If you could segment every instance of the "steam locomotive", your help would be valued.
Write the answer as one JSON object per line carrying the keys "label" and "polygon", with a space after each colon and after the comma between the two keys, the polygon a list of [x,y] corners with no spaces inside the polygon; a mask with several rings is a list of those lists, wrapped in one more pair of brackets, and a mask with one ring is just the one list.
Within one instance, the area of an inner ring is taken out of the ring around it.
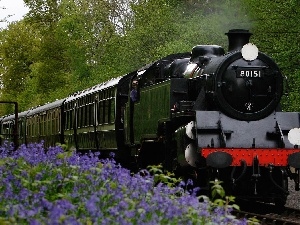
{"label": "steam locomotive", "polygon": [[65,143],[81,151],[89,150],[100,151],[104,156],[112,152],[123,165],[130,168],[144,168],[148,165],[162,164],[165,169],[186,177],[192,177],[202,190],[209,189],[210,180],[221,179],[228,193],[284,205],[288,194],[288,178],[295,181],[295,190],[299,190],[300,151],[299,147],[300,125],[300,114],[296,112],[281,112],[280,107],[280,100],[284,90],[284,78],[275,62],[265,54],[259,51],[257,47],[249,42],[251,34],[247,29],[233,29],[228,32],[229,48],[228,53],[219,45],[199,45],[194,47],[191,52],[172,54],[132,72],[71,95],[66,98],[17,114],[1,117],[1,127],[2,141],[11,140],[17,130],[18,144],[44,141],[48,147],[57,143]]}

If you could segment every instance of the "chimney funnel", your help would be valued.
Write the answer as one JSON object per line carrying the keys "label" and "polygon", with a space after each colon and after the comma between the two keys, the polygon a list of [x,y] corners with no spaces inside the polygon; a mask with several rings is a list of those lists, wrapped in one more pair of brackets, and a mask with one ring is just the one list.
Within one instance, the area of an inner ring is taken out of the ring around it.
{"label": "chimney funnel", "polygon": [[240,29],[232,29],[227,33],[225,33],[228,37],[229,44],[228,51],[234,51],[241,50],[242,48],[245,44],[249,43],[250,37],[253,34],[248,31],[250,30]]}

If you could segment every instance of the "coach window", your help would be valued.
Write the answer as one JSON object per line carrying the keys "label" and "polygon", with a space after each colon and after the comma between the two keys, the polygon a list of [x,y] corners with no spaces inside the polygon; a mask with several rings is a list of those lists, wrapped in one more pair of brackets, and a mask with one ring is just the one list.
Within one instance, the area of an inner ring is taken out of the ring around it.
{"label": "coach window", "polygon": [[43,116],[44,126],[43,135],[47,135],[48,129],[49,129],[48,124],[48,111],[46,115],[45,113]]}
{"label": "coach window", "polygon": [[104,102],[104,123],[108,124],[106,123],[108,123],[109,113],[109,99],[106,99]]}
{"label": "coach window", "polygon": [[37,119],[39,126],[39,131],[38,129],[37,135],[42,135],[43,133],[42,134],[43,128],[43,122],[41,118],[41,116],[37,115]]}
{"label": "coach window", "polygon": [[31,137],[33,133],[33,127],[32,118],[30,118],[29,123],[29,136]]}
{"label": "coach window", "polygon": [[102,105],[101,114],[102,112],[101,119],[103,125],[105,122],[105,109],[106,105],[105,101],[106,97],[106,93],[107,92],[103,91],[102,96]]}
{"label": "coach window", "polygon": [[83,106],[78,106],[78,108],[76,110],[77,126],[78,127],[84,127],[85,125],[85,107]]}
{"label": "coach window", "polygon": [[60,113],[59,109],[57,109],[55,114],[54,115],[54,119],[53,117],[55,125],[54,132],[55,135],[56,133],[61,131],[60,130],[59,121],[61,120]]}
{"label": "coach window", "polygon": [[47,114],[45,114],[42,116],[43,122],[43,126],[44,124],[43,129],[44,127],[43,135],[46,135],[47,133]]}
{"label": "coach window", "polygon": [[94,118],[95,122],[94,120],[96,126],[99,124],[98,119],[98,115],[99,105],[98,98],[96,98],[94,104]]}
{"label": "coach window", "polygon": [[39,130],[37,134],[39,135],[43,135],[44,122],[42,116],[39,116],[38,114],[37,118],[39,122]]}
{"label": "coach window", "polygon": [[84,127],[87,127],[89,124],[89,114],[90,112],[89,111],[88,98],[87,101],[84,107],[85,112],[85,116],[84,121],[85,119]]}
{"label": "coach window", "polygon": [[34,115],[32,119],[33,124],[32,137],[35,137],[37,132],[36,129],[37,131],[39,124],[38,126],[36,118]]}
{"label": "coach window", "polygon": [[53,117],[55,125],[54,132],[55,135],[57,132],[61,132],[60,131],[59,121],[61,120],[60,116],[60,112],[59,109],[57,109],[55,114],[54,115],[54,119]]}
{"label": "coach window", "polygon": [[77,116],[77,126],[78,128],[83,127],[84,124],[82,123],[84,123],[83,118],[84,108],[81,106],[79,106],[77,110],[77,112],[78,112],[76,116]]}
{"label": "coach window", "polygon": [[49,113],[48,111],[47,114],[44,115],[45,121],[44,131],[44,135],[45,135],[49,134],[47,133],[52,131],[50,131],[49,130],[50,126],[49,121],[50,123],[49,118],[48,112]]}
{"label": "coach window", "polygon": [[45,134],[48,135],[50,135],[48,134],[52,135],[52,111],[48,111],[47,116],[46,127]]}
{"label": "coach window", "polygon": [[34,131],[34,125],[33,121],[34,123],[32,116],[30,119],[31,126],[30,124],[31,128],[30,126],[30,135],[32,138]]}
{"label": "coach window", "polygon": [[71,130],[72,128],[72,110],[69,110],[67,113],[69,114],[68,118],[68,122],[69,126],[68,124],[68,130]]}
{"label": "coach window", "polygon": [[92,104],[90,102],[87,106],[88,110],[88,124],[86,125],[90,126],[92,123],[92,113],[93,115],[92,106],[91,108]]}
{"label": "coach window", "polygon": [[99,93],[99,95],[97,103],[97,117],[98,125],[102,123],[101,118],[101,96],[102,98],[101,93]]}
{"label": "coach window", "polygon": [[80,109],[82,111],[78,113],[81,115],[81,127],[85,127],[86,125],[86,108],[84,104]]}
{"label": "coach window", "polygon": [[89,114],[88,115],[89,119],[88,117],[89,122],[88,125],[89,126],[93,125],[93,116],[94,112],[93,107],[93,103],[90,102],[88,106],[89,110]]}
{"label": "coach window", "polygon": [[111,100],[107,99],[105,101],[105,123],[108,123],[109,121],[109,114],[110,106],[109,105],[110,101]]}
{"label": "coach window", "polygon": [[61,130],[61,129],[62,123],[61,125],[62,116],[64,113],[65,112],[61,112],[59,109],[58,111],[56,120],[57,124],[57,130],[60,134]]}
{"label": "coach window", "polygon": [[88,118],[89,116],[88,121],[89,121],[88,126],[94,125],[93,124],[93,116],[92,118],[93,114],[93,104],[90,102],[88,106],[89,110]]}
{"label": "coach window", "polygon": [[23,119],[20,121],[19,134],[20,138],[23,138],[24,134],[24,127],[25,123]]}
{"label": "coach window", "polygon": [[42,116],[43,120],[43,125],[44,123],[43,130],[43,135],[46,135],[47,134],[48,124],[48,118],[47,114],[45,114]]}
{"label": "coach window", "polygon": [[58,118],[59,111],[57,108],[53,114],[53,119],[52,117],[54,127],[53,125],[53,134],[56,134],[58,130],[58,123],[57,125],[59,118],[58,120],[59,116]]}
{"label": "coach window", "polygon": [[49,122],[48,123],[50,127],[48,129],[50,130],[48,131],[52,136],[54,133],[54,127],[55,125],[53,117],[55,116],[53,116],[55,113],[54,109],[52,110],[51,111],[51,112],[49,116]]}
{"label": "coach window", "polygon": [[66,130],[70,129],[68,128],[69,124],[68,126],[69,122],[69,117],[67,104],[66,103],[65,110],[64,108],[63,112],[65,116],[64,126]]}
{"label": "coach window", "polygon": [[45,135],[52,134],[52,131],[51,118],[52,115],[50,114],[52,114],[51,111],[47,113],[46,118],[45,134]]}
{"label": "coach window", "polygon": [[69,124],[69,117],[70,119],[69,113],[70,115],[69,111],[66,111],[65,114],[65,129],[67,130],[71,129],[69,127],[70,122]]}
{"label": "coach window", "polygon": [[84,127],[84,122],[83,120],[84,116],[83,112],[84,108],[78,105],[74,110],[73,120],[76,120],[76,124],[74,121],[72,122],[74,127],[75,126],[78,128],[82,127],[83,125]]}
{"label": "coach window", "polygon": [[60,125],[61,118],[61,114],[59,110],[57,110],[57,113],[55,121],[56,121],[56,127],[55,134],[57,130],[59,134],[61,132]]}
{"label": "coach window", "polygon": [[103,119],[105,124],[109,123],[108,122],[108,118],[109,116],[108,117],[109,113],[108,115],[109,107],[109,103],[108,105],[109,98],[108,100],[109,96],[108,89],[105,89],[104,94],[104,117]]}
{"label": "coach window", "polygon": [[52,113],[48,111],[47,114],[44,115],[45,121],[44,131],[44,135],[48,135],[50,133],[51,135],[51,129],[50,131],[51,126],[50,122],[49,113],[51,114]]}
{"label": "coach window", "polygon": [[51,121],[52,127],[51,125],[52,128],[52,132],[51,130],[52,134],[55,134],[56,132],[56,120],[55,120],[57,112],[57,109],[53,111],[51,115]]}
{"label": "coach window", "polygon": [[72,129],[73,127],[73,120],[74,114],[73,116],[74,112],[75,111],[71,110],[69,112],[69,120],[70,118],[69,123],[69,129]]}
{"label": "coach window", "polygon": [[80,112],[82,108],[81,108],[78,104],[74,110],[74,114],[73,117],[76,122],[75,124],[73,120],[73,126],[77,128],[81,127],[80,126],[80,119],[79,115],[80,117]]}
{"label": "coach window", "polygon": [[27,134],[30,138],[31,132],[31,123],[30,119],[27,119],[26,125],[27,127]]}
{"label": "coach window", "polygon": [[36,132],[37,133],[36,131],[38,126],[36,119],[35,115],[34,117],[33,115],[32,120],[33,124],[32,137],[36,136]]}
{"label": "coach window", "polygon": [[37,129],[34,131],[34,135],[35,137],[39,135],[40,133],[41,128],[40,127],[41,125],[40,120],[38,116],[39,115],[35,115],[35,119],[37,126],[35,128]]}
{"label": "coach window", "polygon": [[103,100],[101,100],[100,102],[99,100],[98,106],[99,104],[98,113],[98,120],[99,124],[103,124],[103,118],[102,120],[103,110]]}
{"label": "coach window", "polygon": [[28,121],[28,136],[30,137],[32,134],[32,125],[31,118],[29,118]]}
{"label": "coach window", "polygon": [[43,125],[42,135],[46,135],[47,121],[47,115],[45,114],[41,116],[42,121],[40,121],[44,124]]}
{"label": "coach window", "polygon": [[87,107],[86,109],[86,105],[83,105],[81,108],[81,114],[80,112],[81,118],[81,127],[86,127],[87,123],[87,116],[86,116],[88,112]]}
{"label": "coach window", "polygon": [[4,131],[6,135],[9,134],[9,129],[8,124],[5,123],[4,126]]}
{"label": "coach window", "polygon": [[40,126],[37,126],[36,136],[42,135],[41,134],[41,118],[37,115],[36,114],[36,118],[37,124]]}
{"label": "coach window", "polygon": [[49,121],[48,123],[50,127],[48,129],[51,135],[55,134],[54,133],[55,127],[55,123],[54,118],[55,110],[53,109],[50,114],[49,117]]}
{"label": "coach window", "polygon": [[39,125],[37,129],[36,136],[41,135],[41,122],[42,122],[40,117],[37,115],[36,114],[36,118],[37,122]]}
{"label": "coach window", "polygon": [[74,119],[75,109],[73,108],[74,106],[72,108],[72,110],[70,110],[70,129],[73,129],[74,125]]}
{"label": "coach window", "polygon": [[47,117],[47,121],[46,132],[47,136],[48,134],[52,135],[53,134],[52,131],[53,127],[52,129],[53,125],[52,122],[52,118],[53,110],[49,111],[48,110]]}
{"label": "coach window", "polygon": [[39,133],[40,127],[39,129],[40,125],[38,119],[37,121],[37,117],[35,114],[33,118],[34,124],[33,137],[36,137]]}
{"label": "coach window", "polygon": [[34,124],[33,129],[34,127],[32,135],[34,137],[37,135],[39,127],[39,124],[36,116],[34,114],[33,118],[33,122]]}
{"label": "coach window", "polygon": [[23,126],[23,122],[24,124],[23,120],[20,120],[18,124],[18,132],[19,138],[23,138],[23,128],[22,130]]}
{"label": "coach window", "polygon": [[[74,109],[73,114],[74,112],[73,118],[77,120],[77,128],[81,126],[81,122],[79,116],[79,114],[81,114],[82,107],[78,106],[76,107],[78,108]],[[74,125],[74,123],[72,120],[72,125]]]}
{"label": "coach window", "polygon": [[88,117],[89,111],[87,103],[84,107],[84,119],[83,117],[84,121],[84,126],[85,128],[88,124],[89,123],[88,119],[89,121]]}
{"label": "coach window", "polygon": [[74,106],[74,112],[73,110],[74,115],[73,116],[74,120],[78,121],[76,123],[76,125],[74,125],[75,124],[74,121],[72,122],[73,124],[73,126],[77,126],[78,129],[80,127],[82,123],[80,118],[79,116],[81,115],[82,109],[81,103],[81,99],[78,99]]}
{"label": "coach window", "polygon": [[29,126],[31,126],[30,129],[30,134],[32,138],[34,131],[34,123],[33,119],[35,119],[31,117],[30,120],[31,125]]}
{"label": "coach window", "polygon": [[105,122],[105,100],[102,100],[102,106],[101,113],[102,111],[101,120],[102,124],[106,123]]}
{"label": "coach window", "polygon": [[53,114],[55,113],[54,109],[52,110],[51,111],[48,117],[49,117],[48,122],[49,126],[48,130],[50,131],[48,131],[51,135],[54,134],[53,130],[54,132],[54,127],[55,123],[54,125]]}
{"label": "coach window", "polygon": [[110,122],[113,123],[115,119],[115,98],[111,98],[110,101]]}
{"label": "coach window", "polygon": [[40,117],[38,116],[40,115],[36,115],[36,120],[38,121],[37,125],[38,123],[38,129],[36,133],[36,136],[41,135],[42,127],[42,121]]}

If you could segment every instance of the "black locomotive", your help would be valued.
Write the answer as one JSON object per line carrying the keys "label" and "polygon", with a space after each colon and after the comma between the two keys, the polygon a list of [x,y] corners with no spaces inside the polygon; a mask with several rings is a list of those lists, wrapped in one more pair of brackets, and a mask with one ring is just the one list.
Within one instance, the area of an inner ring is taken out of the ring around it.
{"label": "black locomotive", "polygon": [[[288,178],[294,179],[296,190],[299,190],[300,166],[299,132],[300,122],[300,114],[296,112],[280,112],[280,100],[283,93],[283,76],[275,62],[268,56],[258,51],[257,47],[249,42],[251,34],[248,30],[234,29],[226,33],[229,40],[229,49],[226,54],[222,47],[215,45],[203,45],[195,46],[190,53],[183,53],[170,55],[135,71],[74,94],[64,99],[20,113],[18,117],[18,131],[19,143],[37,142],[44,140],[46,145],[54,145],[58,143],[66,143],[80,151],[89,150],[101,151],[103,155],[112,152],[116,152],[116,159],[126,166],[140,168],[153,164],[162,164],[165,169],[187,177],[192,177],[203,190],[209,187],[209,181],[217,179],[222,180],[227,191],[235,195],[260,199],[281,204],[285,203],[288,192]],[[14,115],[1,117],[1,133],[5,140],[12,138],[13,130],[16,124]]]}

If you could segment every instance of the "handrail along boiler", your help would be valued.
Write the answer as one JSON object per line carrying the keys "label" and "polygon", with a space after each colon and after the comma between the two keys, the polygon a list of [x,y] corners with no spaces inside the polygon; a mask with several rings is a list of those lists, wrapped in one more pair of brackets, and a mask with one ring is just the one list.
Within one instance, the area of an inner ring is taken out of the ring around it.
{"label": "handrail along boiler", "polygon": [[[248,30],[235,29],[228,32],[229,48],[227,52],[219,45],[199,45],[194,47],[190,53],[182,53],[172,54],[132,72],[71,95],[63,99],[19,113],[19,143],[26,143],[44,140],[46,146],[65,143],[81,151],[91,150],[98,151],[104,156],[112,152],[116,152],[116,159],[129,168],[142,168],[148,165],[161,163],[166,170],[174,171],[180,176],[194,179],[203,191],[208,187],[211,180],[218,179],[223,181],[226,192],[239,196],[284,204],[288,194],[288,178],[295,180],[295,189],[299,190],[300,151],[299,147],[300,125],[300,112],[281,112],[280,101],[284,88],[282,75],[276,63],[267,55],[259,51],[257,47],[249,42],[251,34]],[[2,139],[8,139],[13,132],[14,116],[3,116],[1,120],[1,134],[5,134]]]}

